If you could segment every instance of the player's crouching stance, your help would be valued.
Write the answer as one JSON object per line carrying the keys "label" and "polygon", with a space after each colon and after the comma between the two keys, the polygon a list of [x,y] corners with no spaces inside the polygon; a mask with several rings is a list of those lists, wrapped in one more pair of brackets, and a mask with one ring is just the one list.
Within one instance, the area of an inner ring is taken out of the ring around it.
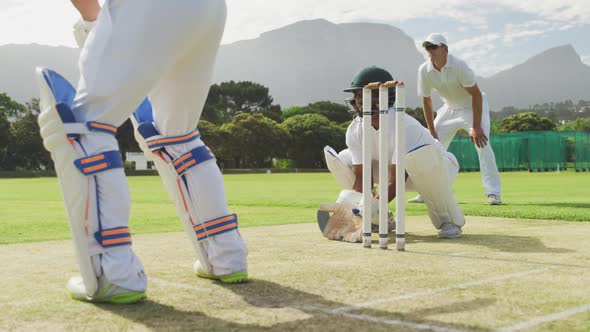
{"label": "player's crouching stance", "polygon": [[[330,172],[334,175],[342,190],[336,202],[332,204],[322,204],[318,213],[318,222],[325,237],[329,239],[357,242],[361,242],[361,218],[357,215],[362,213],[361,199],[362,195],[362,119],[362,89],[366,87],[375,89],[382,85],[390,88],[390,108],[394,105],[395,97],[394,86],[398,84],[386,70],[376,67],[368,67],[356,74],[352,81],[350,88],[343,90],[354,94],[353,98],[349,99],[355,117],[347,129],[346,136],[347,149],[337,153],[329,146],[324,149],[326,163]],[[416,120],[405,114],[406,152],[406,191],[418,191],[425,201],[432,224],[438,229],[440,238],[456,238],[460,236],[465,222],[464,217],[452,190],[452,184],[458,172],[458,164],[456,158],[450,153]],[[388,186],[388,201],[395,199],[395,165],[395,116],[389,116],[389,152],[391,167]],[[372,125],[374,132],[372,146],[378,147],[379,114],[378,109],[378,94],[373,93],[373,106]],[[378,200],[375,198],[372,218],[375,222],[378,211]],[[376,166],[379,158],[373,154],[373,174],[378,174]],[[358,208],[361,212],[356,214],[351,212],[351,208]]]}
{"label": "player's crouching stance", "polygon": [[96,19],[95,23],[80,23],[75,26],[76,39],[83,47],[80,58],[80,82],[77,91],[57,73],[40,67],[37,71],[41,109],[39,124],[45,147],[50,151],[60,183],[82,276],[70,279],[67,287],[73,298],[92,302],[133,303],[146,297],[147,281],[142,264],[131,248],[132,240],[129,228],[130,196],[115,135],[116,129],[137,109],[132,118],[140,145],[149,159],[153,160],[177,209],[198,257],[194,267],[198,276],[233,283],[247,281],[246,245],[237,228],[237,216],[228,211],[221,174],[212,153],[203,142],[196,127],[208,92],[213,65],[225,23],[226,7],[224,0],[181,1],[127,0],[118,2],[106,0],[101,10],[97,0],[75,0],[75,4],[84,18]]}

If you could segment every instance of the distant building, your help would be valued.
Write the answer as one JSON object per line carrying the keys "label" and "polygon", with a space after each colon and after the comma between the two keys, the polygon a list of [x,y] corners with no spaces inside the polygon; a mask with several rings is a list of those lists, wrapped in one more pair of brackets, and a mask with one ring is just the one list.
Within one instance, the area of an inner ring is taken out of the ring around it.
{"label": "distant building", "polygon": [[127,152],[126,155],[126,162],[130,162],[134,165],[134,169],[137,170],[148,170],[153,169],[153,164],[150,160],[149,162],[142,152]]}

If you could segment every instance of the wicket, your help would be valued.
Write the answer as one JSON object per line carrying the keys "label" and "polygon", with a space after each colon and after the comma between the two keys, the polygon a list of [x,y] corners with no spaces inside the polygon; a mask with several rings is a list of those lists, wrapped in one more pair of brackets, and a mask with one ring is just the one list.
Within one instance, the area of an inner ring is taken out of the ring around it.
{"label": "wicket", "polygon": [[[388,137],[389,133],[389,85],[380,85],[379,90],[379,157],[378,165],[379,175],[379,247],[387,250],[389,237],[388,226],[388,190],[390,158]],[[405,129],[404,125],[405,103],[405,88],[403,84],[395,84],[396,90],[396,127],[395,142],[397,163],[396,168],[396,242],[397,250],[401,251],[405,250],[405,169],[404,165],[405,147]],[[363,132],[362,136],[363,154],[362,195],[363,211],[362,240],[364,248],[371,248],[372,190],[372,142],[371,138],[372,128],[371,120],[372,114],[372,89],[365,87],[363,91]]]}

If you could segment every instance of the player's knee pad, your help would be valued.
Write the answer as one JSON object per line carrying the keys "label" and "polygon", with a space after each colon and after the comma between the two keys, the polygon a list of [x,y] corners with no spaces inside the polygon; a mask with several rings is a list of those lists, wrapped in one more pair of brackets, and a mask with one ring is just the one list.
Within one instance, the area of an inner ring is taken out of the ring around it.
{"label": "player's knee pad", "polygon": [[[191,198],[192,193],[189,189],[187,173],[190,169],[208,161],[215,162],[215,156],[207,146],[202,143],[198,129],[184,135],[171,137],[161,136],[154,123],[151,106],[147,98],[131,118],[135,128],[135,136],[146,157],[153,162],[158,171],[183,223],[184,229],[190,239],[200,261],[204,263],[208,262],[207,256],[200,242],[205,240],[209,237],[224,233],[238,228],[237,216],[233,214],[208,220],[200,220],[196,206]],[[208,264],[202,264],[203,267],[208,268]]]}
{"label": "player's knee pad", "polygon": [[45,148],[50,151],[60,183],[66,209],[85,287],[90,297],[97,291],[97,278],[90,257],[114,247],[131,245],[131,237],[126,220],[121,225],[111,225],[112,221],[101,221],[100,198],[98,192],[100,184],[96,175],[102,172],[124,167],[119,150],[104,151],[92,154],[82,143],[84,136],[97,135],[99,140],[113,140],[117,128],[108,124],[93,122],[80,123],[76,121],[75,116],[71,109],[72,102],[76,93],[74,88],[61,76],[55,72],[47,69],[37,68],[37,76],[40,89],[40,100],[41,112],[38,118],[41,134]]}
{"label": "player's knee pad", "polygon": [[411,179],[413,185],[423,198],[428,208],[428,213],[433,224],[436,228],[440,228],[443,223],[452,223],[458,226],[464,226],[464,218],[452,190],[452,183],[450,180],[449,171],[450,163],[443,150],[433,145],[428,145],[409,153],[406,157],[406,171]]}
{"label": "player's knee pad", "polygon": [[334,149],[327,145],[324,149],[324,153],[327,167],[331,173],[335,178],[337,182],[343,190],[352,189],[354,184],[355,178],[354,174],[352,170],[352,157],[348,150],[343,150],[338,154]]}

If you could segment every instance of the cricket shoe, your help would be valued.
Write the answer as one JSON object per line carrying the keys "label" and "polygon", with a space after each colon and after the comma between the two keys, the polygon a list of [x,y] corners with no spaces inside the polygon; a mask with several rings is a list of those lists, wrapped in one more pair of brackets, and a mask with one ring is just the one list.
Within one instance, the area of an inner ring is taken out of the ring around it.
{"label": "cricket shoe", "polygon": [[490,194],[489,196],[488,194],[488,201],[489,205],[501,205],[502,203],[502,202],[499,195],[494,194]]}
{"label": "cricket shoe", "polygon": [[85,286],[81,276],[76,276],[69,279],[67,286],[67,288],[72,298],[82,301],[98,303],[127,304],[131,304],[136,303],[146,298],[146,291],[134,291],[112,284],[104,275],[98,278],[98,290],[95,295],[91,296],[91,297],[87,295]]}
{"label": "cricket shoe", "polygon": [[422,195],[419,195],[414,198],[408,200],[408,203],[424,203],[424,199],[420,196]]}
{"label": "cricket shoe", "polygon": [[207,272],[202,266],[198,259],[194,264],[193,268],[197,276],[203,278],[222,281],[220,282],[225,283],[244,283],[248,281],[248,275],[247,271],[242,271],[224,275],[216,275],[211,272]]}
{"label": "cricket shoe", "polygon": [[451,239],[460,237],[462,232],[461,228],[451,223],[444,223],[441,228],[441,229],[438,234],[438,237],[442,239]]}

